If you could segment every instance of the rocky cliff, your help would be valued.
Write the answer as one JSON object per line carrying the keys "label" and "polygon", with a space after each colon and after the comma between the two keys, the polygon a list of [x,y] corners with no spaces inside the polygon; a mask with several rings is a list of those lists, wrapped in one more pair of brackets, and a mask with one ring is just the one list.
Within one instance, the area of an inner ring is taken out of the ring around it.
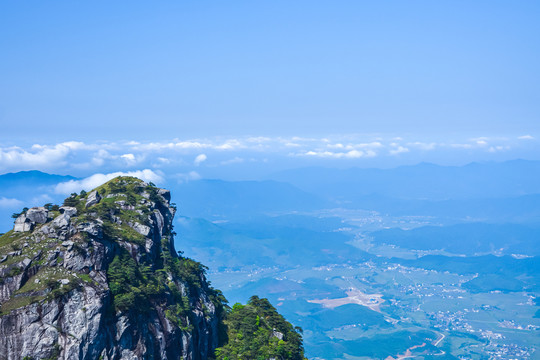
{"label": "rocky cliff", "polygon": [[175,212],[168,191],[129,177],[118,177],[89,193],[74,194],[66,199],[62,207],[49,205],[45,207],[30,209],[16,219],[14,229],[0,237],[0,359],[210,359],[219,343],[221,318],[224,314],[224,299],[220,292],[210,287],[205,278],[203,265],[176,254],[173,242],[172,222]]}

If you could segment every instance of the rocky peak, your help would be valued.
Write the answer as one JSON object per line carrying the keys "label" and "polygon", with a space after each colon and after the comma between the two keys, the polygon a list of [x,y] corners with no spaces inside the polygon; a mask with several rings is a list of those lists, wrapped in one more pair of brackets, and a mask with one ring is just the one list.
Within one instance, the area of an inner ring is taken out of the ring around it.
{"label": "rocky peak", "polygon": [[46,358],[71,359],[207,359],[218,345],[218,328],[225,298],[206,283],[203,266],[195,261],[178,256],[174,247],[172,222],[176,209],[170,202],[170,192],[132,177],[118,177],[88,193],[73,194],[65,200],[63,205],[30,209],[16,219],[14,229],[0,237],[0,359]]}

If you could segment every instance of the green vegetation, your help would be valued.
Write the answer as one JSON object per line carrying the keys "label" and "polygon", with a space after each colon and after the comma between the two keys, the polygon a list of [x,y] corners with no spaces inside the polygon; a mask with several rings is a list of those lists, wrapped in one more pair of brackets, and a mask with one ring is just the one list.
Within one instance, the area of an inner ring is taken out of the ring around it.
{"label": "green vegetation", "polygon": [[522,292],[525,288],[525,284],[521,281],[517,279],[505,276],[501,274],[483,274],[461,285],[465,288],[469,290],[473,293],[488,292],[497,290],[507,292]]}
{"label": "green vegetation", "polygon": [[146,192],[150,200],[156,202],[160,201],[157,195],[157,188],[149,184],[145,186],[142,180],[132,177],[117,177],[102,185],[95,189],[106,201],[107,195],[118,195],[119,198],[111,197],[112,201],[120,200],[120,196],[130,205],[135,206],[144,198],[142,194]]}
{"label": "green vegetation", "polygon": [[116,310],[121,312],[128,311],[136,306],[138,311],[148,311],[150,307],[150,298],[158,294],[164,290],[161,283],[152,273],[149,266],[138,266],[132,257],[123,248],[121,253],[114,258],[110,265],[107,273],[109,282],[109,286],[114,298],[114,305]]}
{"label": "green vegetation", "polygon": [[[390,333],[382,333],[369,338],[363,337],[343,344],[346,348],[345,352],[353,356],[364,356],[377,359],[384,359],[390,356],[395,357],[396,355],[405,353],[411,346],[411,344],[418,345],[425,343],[429,343],[437,338],[436,334],[428,330],[424,330],[413,332],[404,330]],[[435,348],[427,347],[434,352],[438,352]]]}
{"label": "green vegetation", "polygon": [[25,214],[29,210],[28,207],[24,207],[20,213],[13,213],[11,217],[14,219],[18,218],[20,215]]}
{"label": "green vegetation", "polygon": [[140,245],[144,245],[145,237],[126,224],[112,224],[107,222],[102,225],[103,231],[104,236],[110,239],[119,239],[125,241],[132,242]]}
{"label": "green vegetation", "polygon": [[[171,255],[168,245],[168,239],[163,239],[161,257],[163,268],[157,264],[145,264],[143,259],[139,265],[125,249],[121,249],[119,254],[115,256],[107,271],[109,286],[114,298],[114,307],[117,312],[126,312],[136,307],[138,311],[150,311],[154,301],[166,299],[172,297],[171,305],[167,307],[166,314],[167,318],[182,329],[187,330],[187,318],[191,308],[188,297],[197,297],[199,291],[204,290],[217,309],[219,315],[225,311],[226,301],[221,292],[212,288],[204,280],[205,267],[196,261],[186,258],[181,258],[176,255]],[[186,285],[187,294],[183,294],[175,281],[180,281]],[[169,274],[173,276],[173,280],[169,280]]]}
{"label": "green vegetation", "polygon": [[0,312],[0,316],[2,316],[10,313],[12,310],[24,307],[44,299],[44,296],[13,296],[8,300],[1,305]]}
{"label": "green vegetation", "polygon": [[20,233],[16,233],[12,230],[11,230],[4,234],[0,237],[0,248],[1,248],[7,245],[17,244],[18,240],[20,240],[24,239],[27,235],[28,234]]}
{"label": "green vegetation", "polygon": [[280,315],[267,299],[252,296],[247,305],[236,304],[228,314],[225,323],[227,327],[228,343],[216,350],[216,358],[222,360],[249,359],[267,359],[271,358],[280,359],[301,360],[305,359],[300,328],[295,328]]}
{"label": "green vegetation", "polygon": [[77,207],[81,202],[82,197],[75,193],[72,193],[69,197],[64,200],[63,205],[64,206]]}
{"label": "green vegetation", "polygon": [[[87,274],[79,274],[76,276],[68,271],[61,268],[42,268],[19,289],[14,294],[9,300],[2,304],[0,311],[0,315],[4,315],[15,309],[27,306],[40,301],[50,301],[61,297],[78,288],[84,283],[95,283]],[[70,282],[66,284],[61,284],[61,279],[66,279]]]}
{"label": "green vegetation", "polygon": [[[78,210],[78,222],[84,222],[93,218],[99,218],[104,221],[103,228],[103,232],[106,237],[112,240],[118,239],[135,243],[140,245],[144,245],[145,237],[133,229],[129,224],[137,223],[144,224],[148,223],[148,216],[150,212],[145,196],[156,203],[161,201],[157,194],[157,189],[148,185],[143,186],[144,183],[139,179],[127,177],[118,177],[104,184],[96,189],[102,198],[100,202],[88,208],[84,206],[85,202],[76,199],[85,199],[88,194],[82,191],[80,195],[72,194]],[[122,201],[126,205],[132,207],[132,210],[123,208],[117,203]]]}
{"label": "green vegetation", "polygon": [[45,360],[55,360],[59,359],[62,348],[61,347],[59,344],[55,344],[51,353],[49,357],[44,359]]}
{"label": "green vegetation", "polygon": [[80,281],[70,281],[68,284],[60,286],[57,282],[49,282],[50,287],[51,291],[47,296],[46,299],[48,301],[59,298],[67,294],[73,290],[78,288],[82,285]]}

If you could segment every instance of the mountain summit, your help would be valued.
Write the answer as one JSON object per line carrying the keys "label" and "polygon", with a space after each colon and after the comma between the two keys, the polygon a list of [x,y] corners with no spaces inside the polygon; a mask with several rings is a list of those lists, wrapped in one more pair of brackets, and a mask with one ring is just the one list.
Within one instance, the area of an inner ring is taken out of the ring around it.
{"label": "mountain summit", "polygon": [[64,206],[48,206],[28,210],[17,217],[14,229],[0,237],[0,316],[0,359],[208,359],[219,344],[219,329],[224,310],[224,298],[220,292],[210,287],[204,276],[204,267],[195,261],[179,256],[174,249],[172,225],[175,208],[170,202],[170,193],[135,178],[118,177],[89,193],[74,194],[64,201]]}
{"label": "mountain summit", "polygon": [[259,358],[304,359],[300,329],[294,328],[264,299],[252,298],[246,309],[259,312],[263,317],[250,327],[258,337],[256,348],[237,341],[239,324],[253,319],[238,314],[239,304],[231,310],[221,292],[211,287],[205,276],[205,266],[176,252],[174,246],[172,221],[177,208],[170,201],[170,192],[132,177],[118,177],[88,193],[73,194],[65,200],[63,206],[49,204],[25,210],[16,216],[14,228],[0,237],[0,359],[13,360],[94,359],[107,360],[130,359],[212,359],[216,353],[218,359],[238,359],[253,355]]}

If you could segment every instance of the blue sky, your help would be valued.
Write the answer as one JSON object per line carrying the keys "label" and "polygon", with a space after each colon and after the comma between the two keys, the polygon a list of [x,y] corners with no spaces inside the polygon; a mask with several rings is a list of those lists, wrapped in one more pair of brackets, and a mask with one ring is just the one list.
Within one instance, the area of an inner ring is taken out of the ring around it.
{"label": "blue sky", "polygon": [[536,1],[308,1],[118,1],[112,2],[32,1],[0,3],[0,120],[3,129],[0,138],[3,149],[17,145],[25,149],[36,143],[51,146],[67,141],[90,143],[140,141],[144,142],[251,136],[284,137],[323,137],[359,134],[374,138],[389,135],[422,141],[451,142],[483,137],[507,137],[513,139],[527,135],[537,138],[540,128],[540,4]]}

